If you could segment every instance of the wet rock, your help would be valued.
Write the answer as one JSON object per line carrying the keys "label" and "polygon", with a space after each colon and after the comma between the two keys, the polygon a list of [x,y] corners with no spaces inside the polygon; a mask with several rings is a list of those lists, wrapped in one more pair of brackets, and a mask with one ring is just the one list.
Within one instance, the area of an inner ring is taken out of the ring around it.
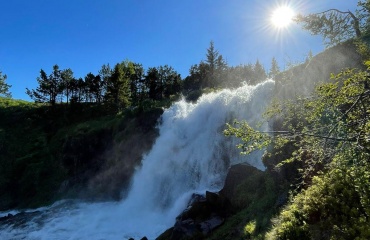
{"label": "wet rock", "polygon": [[233,199],[236,191],[236,189],[240,184],[244,182],[253,175],[255,175],[263,172],[254,167],[248,164],[237,164],[232,166],[231,166],[228,172],[223,189],[220,191],[220,195],[228,199]]}
{"label": "wet rock", "polygon": [[8,215],[1,217],[0,218],[0,223],[4,222],[8,220],[14,216],[14,215],[9,213]]}
{"label": "wet rock", "polygon": [[[240,188],[238,191],[238,186],[243,183],[247,182],[249,186],[248,190],[251,190],[251,194],[255,194],[258,190],[263,189],[265,182],[263,176],[264,176],[263,172],[248,164],[238,164],[231,167],[227,175],[224,187],[219,193],[216,193],[207,191],[205,195],[193,194],[187,208],[176,218],[176,222],[174,226],[166,231],[156,239],[161,240],[171,240],[194,239],[202,239],[224,223],[225,219],[231,215],[236,208],[232,202],[241,202],[237,199],[240,195]],[[243,206],[245,205],[243,201]]]}
{"label": "wet rock", "polygon": [[185,210],[176,218],[176,222],[174,226],[166,231],[157,238],[159,240],[169,239],[171,240],[192,239],[196,239],[204,236],[208,234],[212,231],[219,226],[223,224],[224,220],[225,208],[227,208],[227,201],[216,193],[206,191],[205,196],[198,194],[193,194],[191,199],[186,210]]}
{"label": "wet rock", "polygon": [[27,224],[30,220],[41,216],[43,212],[39,211],[34,211],[32,212],[21,212],[14,215],[13,214],[9,214],[6,216],[0,218],[0,224],[3,225],[11,225],[15,227],[22,227]]}
{"label": "wet rock", "polygon": [[200,227],[203,235],[207,235],[209,233],[214,229],[223,224],[224,220],[224,219],[218,216],[217,216],[210,218],[210,219],[200,223]]}

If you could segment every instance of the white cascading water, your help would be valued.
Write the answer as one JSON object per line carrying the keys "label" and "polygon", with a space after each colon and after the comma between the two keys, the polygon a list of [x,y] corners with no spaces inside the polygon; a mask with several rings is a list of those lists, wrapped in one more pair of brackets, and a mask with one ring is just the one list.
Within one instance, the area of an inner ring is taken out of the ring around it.
{"label": "white cascading water", "polygon": [[142,165],[136,172],[127,198],[120,202],[92,203],[74,203],[62,201],[51,206],[40,210],[41,214],[24,224],[17,226],[0,226],[0,239],[96,239],[140,239],[145,236],[149,239],[154,239],[175,223],[175,218],[185,209],[190,198],[193,193],[204,194],[206,190],[213,191],[219,191],[223,186],[228,167],[232,164],[243,162],[247,162],[261,169],[264,168],[260,160],[261,152],[247,157],[239,155],[239,150],[235,148],[236,140],[224,137],[222,132],[226,122],[230,122],[236,119],[244,119],[252,125],[257,124],[270,98],[274,84],[271,79],[255,86],[246,85],[234,90],[225,90],[204,95],[195,103],[189,103],[183,100],[176,103],[164,112],[159,128],[160,135],[148,155],[143,157]]}

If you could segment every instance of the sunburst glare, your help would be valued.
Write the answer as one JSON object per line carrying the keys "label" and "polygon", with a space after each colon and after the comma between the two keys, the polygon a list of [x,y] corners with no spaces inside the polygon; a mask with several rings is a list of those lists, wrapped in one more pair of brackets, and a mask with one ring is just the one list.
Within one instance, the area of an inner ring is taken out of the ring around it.
{"label": "sunburst glare", "polygon": [[271,16],[271,23],[277,28],[284,28],[288,27],[290,23],[291,23],[294,16],[294,11],[288,6],[281,6],[276,9],[273,12]]}

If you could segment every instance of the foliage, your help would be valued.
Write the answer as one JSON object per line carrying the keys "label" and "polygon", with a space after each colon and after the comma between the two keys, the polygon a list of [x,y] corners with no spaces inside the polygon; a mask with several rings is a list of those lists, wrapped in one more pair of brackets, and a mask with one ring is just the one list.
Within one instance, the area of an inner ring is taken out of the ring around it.
{"label": "foliage", "polygon": [[145,85],[148,90],[148,97],[153,100],[161,100],[165,98],[169,98],[172,95],[176,95],[181,91],[182,85],[181,80],[181,76],[171,67],[167,65],[162,66],[149,68],[145,77],[144,82],[145,80]]}
{"label": "foliage", "polygon": [[278,74],[280,73],[280,70],[276,59],[274,58],[272,58],[271,64],[271,68],[270,68],[268,76],[270,77],[268,78],[273,78]]}
{"label": "foliage", "polygon": [[9,97],[9,98],[11,97],[11,93],[9,92],[9,88],[12,86],[6,83],[7,75],[3,74],[2,73],[0,70],[0,96]]}
{"label": "foliage", "polygon": [[121,63],[117,63],[114,68],[107,87],[107,93],[105,97],[108,102],[113,104],[118,111],[130,106],[131,100],[131,96],[130,87],[129,82],[130,84],[130,77],[135,74],[134,64],[129,61],[124,61]]}
{"label": "foliage", "polygon": [[233,88],[238,87],[245,83],[252,85],[258,84],[260,82],[265,80],[267,76],[265,69],[258,60],[253,64],[247,64],[230,67],[227,64],[222,55],[215,48],[212,40],[206,54],[206,60],[202,61],[198,64],[192,65],[189,71],[189,76],[186,77],[183,82],[183,92],[186,94],[192,94],[196,91],[205,88],[217,88],[221,87],[226,88]]}
{"label": "foliage", "polygon": [[276,204],[278,197],[279,191],[278,187],[271,177],[268,172],[259,172],[247,177],[236,189],[232,204],[237,210],[235,214],[225,220],[225,223],[214,231],[211,235],[205,238],[206,239],[214,240],[223,239],[264,239],[264,234],[271,225],[270,220],[277,211],[278,207]]}
{"label": "foliage", "polygon": [[[90,103],[56,104],[52,107],[47,103],[34,103],[6,98],[0,98],[0,210],[11,208],[35,207],[51,203],[61,197],[81,197],[81,190],[89,191],[89,197],[96,197],[96,191],[100,191],[100,199],[120,199],[121,191],[134,171],[134,167],[140,164],[140,156],[151,147],[157,133],[155,128],[158,118],[163,111],[163,107],[169,107],[176,98],[172,96],[161,101],[151,101],[147,104],[142,104],[136,108],[126,109],[117,114],[104,103]],[[95,184],[94,188],[86,186],[90,180]],[[112,151],[111,155],[106,153]],[[137,145],[138,140],[141,144]]]}
{"label": "foliage", "polygon": [[306,15],[298,15],[295,19],[295,21],[302,25],[304,29],[309,31],[315,35],[322,35],[325,41],[327,38],[326,45],[328,46],[332,46],[344,41],[350,39],[354,37],[360,37],[368,32],[369,10],[369,0],[358,2],[359,9],[354,13],[348,10],[347,11],[343,11],[336,9],[330,9],[323,12]]}
{"label": "foliage", "polygon": [[[225,131],[225,135],[233,135],[243,140],[239,146],[246,155],[255,150],[265,148],[271,144],[276,150],[281,149],[288,143],[295,145],[296,149],[289,158],[278,165],[299,161],[305,166],[301,169],[302,179],[301,188],[305,189],[293,199],[292,203],[280,214],[272,231],[271,235],[278,239],[317,239],[320,234],[325,239],[354,239],[355,236],[361,236],[362,240],[370,235],[365,226],[369,226],[369,185],[368,185],[370,169],[369,157],[370,153],[370,112],[368,108],[370,104],[370,81],[367,72],[354,69],[347,69],[338,74],[332,76],[332,81],[318,86],[315,93],[310,97],[294,99],[282,102],[276,101],[266,113],[266,117],[270,119],[284,119],[280,128],[268,133],[260,132],[252,128],[245,122],[239,123],[235,126],[229,125]],[[370,67],[370,62],[366,62],[367,66]]]}
{"label": "foliage", "polygon": [[40,71],[40,75],[37,79],[37,81],[39,85],[36,89],[31,89],[30,91],[27,87],[26,89],[26,93],[36,102],[40,103],[47,102],[51,104],[51,105],[55,105],[57,101],[57,98],[61,93],[64,90],[62,86],[67,82],[63,82],[62,75],[62,71],[60,70],[58,65],[54,65],[52,73],[48,76],[47,75],[45,71],[41,69]]}
{"label": "foliage", "polygon": [[227,66],[226,62],[216,49],[215,49],[213,40],[212,42],[211,40],[209,48],[207,49],[206,60],[206,78],[205,78],[203,87],[210,87],[212,88],[218,86],[224,77],[225,76],[223,76]]}
{"label": "foliage", "polygon": [[274,227],[268,234],[268,239],[369,239],[370,235],[369,227],[370,201],[370,175],[369,166],[359,168],[359,167],[344,165],[340,163],[349,159],[343,159],[351,156],[345,156],[341,155],[336,157],[332,164],[340,164],[332,168],[326,173],[314,177],[311,186],[297,195],[292,199],[292,203],[282,210],[278,218],[274,220]]}

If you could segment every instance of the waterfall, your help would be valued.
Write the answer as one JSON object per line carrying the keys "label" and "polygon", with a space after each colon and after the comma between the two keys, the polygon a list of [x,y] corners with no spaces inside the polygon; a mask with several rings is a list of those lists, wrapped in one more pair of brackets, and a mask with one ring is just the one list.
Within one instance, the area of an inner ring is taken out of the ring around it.
{"label": "waterfall", "polygon": [[174,224],[176,216],[183,211],[193,193],[204,194],[206,190],[217,191],[221,189],[229,166],[240,162],[247,162],[263,170],[264,168],[260,160],[262,153],[256,153],[247,157],[241,156],[235,147],[237,139],[225,138],[222,133],[226,122],[230,122],[235,119],[244,119],[252,125],[256,125],[260,119],[270,98],[274,84],[270,79],[255,86],[246,85],[233,90],[227,89],[203,95],[196,103],[191,103],[181,100],[175,103],[163,113],[158,127],[160,134],[150,152],[143,157],[142,164],[135,172],[127,198],[119,202],[91,203],[73,203],[66,201],[56,203],[52,206],[42,209],[39,214],[22,225],[16,226],[0,226],[0,239],[127,239],[131,238],[140,239],[145,236],[152,240]]}

